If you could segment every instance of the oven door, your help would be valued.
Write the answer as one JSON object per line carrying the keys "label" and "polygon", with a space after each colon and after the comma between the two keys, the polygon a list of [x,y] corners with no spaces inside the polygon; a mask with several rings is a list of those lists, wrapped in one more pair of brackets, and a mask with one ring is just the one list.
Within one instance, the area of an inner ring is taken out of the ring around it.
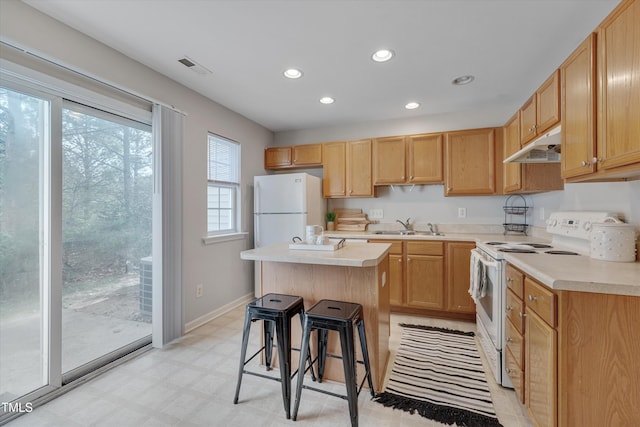
{"label": "oven door", "polygon": [[472,273],[471,278],[472,284],[470,291],[477,301],[476,306],[478,320],[482,322],[483,326],[496,349],[502,350],[501,329],[501,299],[502,273],[503,267],[502,262],[494,259],[485,253],[478,249],[472,249]]}

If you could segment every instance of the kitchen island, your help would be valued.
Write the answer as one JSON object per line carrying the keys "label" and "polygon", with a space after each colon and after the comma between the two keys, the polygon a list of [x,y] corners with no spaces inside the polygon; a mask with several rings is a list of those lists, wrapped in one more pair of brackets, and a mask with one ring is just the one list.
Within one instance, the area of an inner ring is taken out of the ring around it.
{"label": "kitchen island", "polygon": [[[389,354],[390,315],[389,310],[389,287],[387,283],[389,264],[388,252],[391,245],[386,243],[349,243],[336,251],[290,250],[288,242],[241,252],[241,258],[245,260],[254,260],[257,264],[256,272],[261,294],[276,293],[302,296],[306,310],[322,299],[331,299],[358,303],[362,305],[374,388],[377,393],[381,391]],[[338,359],[328,358],[326,364],[325,379],[344,382],[342,362]],[[329,353],[341,355],[337,334],[329,334]],[[292,327],[292,343],[300,343],[301,325],[294,320]],[[358,363],[358,379],[362,380],[364,373],[362,366]],[[294,354],[292,363],[293,369],[297,368],[298,361]],[[362,360],[358,343],[356,343],[358,360]]]}

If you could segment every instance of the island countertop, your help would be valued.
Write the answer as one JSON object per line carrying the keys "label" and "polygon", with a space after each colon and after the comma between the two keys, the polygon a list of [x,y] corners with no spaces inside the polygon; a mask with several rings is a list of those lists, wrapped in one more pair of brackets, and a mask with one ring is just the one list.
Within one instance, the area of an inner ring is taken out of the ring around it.
{"label": "island countertop", "polygon": [[240,252],[241,259],[248,260],[277,262],[354,267],[372,267],[378,265],[385,257],[389,251],[391,244],[387,243],[371,243],[367,244],[355,243],[347,243],[341,248],[334,251],[303,250],[293,249],[289,249],[289,243],[286,242]]}

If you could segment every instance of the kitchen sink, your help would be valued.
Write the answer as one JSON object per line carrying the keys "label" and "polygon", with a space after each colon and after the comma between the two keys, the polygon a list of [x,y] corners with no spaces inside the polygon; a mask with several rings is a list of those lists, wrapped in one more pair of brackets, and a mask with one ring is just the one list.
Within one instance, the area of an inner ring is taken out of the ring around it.
{"label": "kitchen sink", "polygon": [[444,233],[439,232],[421,231],[417,231],[414,233],[419,235],[436,236],[444,236]]}
{"label": "kitchen sink", "polygon": [[417,235],[438,236],[444,236],[444,234],[439,232],[432,233],[427,231],[402,230],[394,230],[390,231],[375,231],[374,234],[379,235]]}
{"label": "kitchen sink", "polygon": [[416,234],[416,232],[412,230],[397,230],[393,231],[377,231],[373,234],[388,235],[412,235]]}

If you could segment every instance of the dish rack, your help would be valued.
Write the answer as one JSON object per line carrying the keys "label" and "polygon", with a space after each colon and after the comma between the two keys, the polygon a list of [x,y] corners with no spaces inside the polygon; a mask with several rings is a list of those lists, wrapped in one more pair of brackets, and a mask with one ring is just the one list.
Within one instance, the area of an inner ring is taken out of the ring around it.
{"label": "dish rack", "polygon": [[512,195],[507,198],[503,207],[505,215],[504,223],[503,224],[504,230],[503,234],[514,233],[527,235],[527,230],[528,226],[527,221],[527,212],[529,208],[526,203],[526,199],[522,195],[516,194],[517,195]]}

